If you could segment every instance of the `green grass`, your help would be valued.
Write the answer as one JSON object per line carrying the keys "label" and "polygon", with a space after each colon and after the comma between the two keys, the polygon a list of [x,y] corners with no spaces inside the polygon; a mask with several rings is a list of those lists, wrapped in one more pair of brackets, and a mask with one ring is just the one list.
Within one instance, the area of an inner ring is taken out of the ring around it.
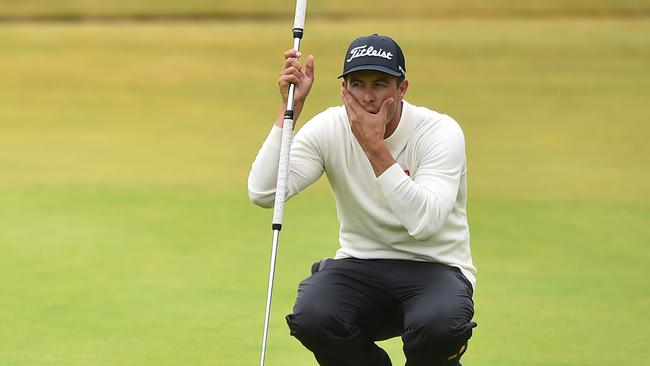
{"label": "green grass", "polygon": [[[249,365],[258,362],[271,237],[271,213],[248,203],[244,184],[250,163],[270,126],[279,101],[275,85],[283,49],[291,45],[285,22],[138,25],[133,23],[64,25],[26,23],[0,26],[0,222],[0,365]],[[390,23],[313,21],[306,35],[303,49],[316,55],[317,81],[303,117],[339,102],[336,77],[346,45],[353,36],[376,31],[393,35],[405,49],[411,85],[407,99],[455,116],[464,128],[468,145],[472,247],[479,274],[476,317],[479,324],[466,359],[468,365],[596,365],[633,364],[648,358],[648,321],[642,314],[650,304],[647,285],[649,258],[650,183],[647,108],[643,107],[650,96],[650,24],[643,20],[504,20],[402,21]],[[289,336],[282,316],[291,310],[297,283],[306,276],[311,262],[335,252],[338,226],[331,195],[322,181],[288,204],[279,257],[268,364],[314,365],[311,355]],[[399,340],[384,342],[397,365],[403,362]]]}

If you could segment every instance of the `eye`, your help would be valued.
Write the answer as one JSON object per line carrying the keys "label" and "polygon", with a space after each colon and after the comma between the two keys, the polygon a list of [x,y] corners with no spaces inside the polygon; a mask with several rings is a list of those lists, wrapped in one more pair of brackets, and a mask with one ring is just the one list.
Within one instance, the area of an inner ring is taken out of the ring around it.
{"label": "eye", "polygon": [[387,87],[387,84],[383,82],[375,82],[374,85],[375,88],[383,88]]}

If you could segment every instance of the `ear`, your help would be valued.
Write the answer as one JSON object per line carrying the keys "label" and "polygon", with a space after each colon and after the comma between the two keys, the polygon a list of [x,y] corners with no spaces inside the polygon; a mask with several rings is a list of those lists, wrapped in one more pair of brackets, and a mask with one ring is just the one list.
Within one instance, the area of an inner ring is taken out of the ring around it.
{"label": "ear", "polygon": [[398,88],[398,94],[399,98],[403,99],[408,89],[409,84],[407,79],[404,79]]}

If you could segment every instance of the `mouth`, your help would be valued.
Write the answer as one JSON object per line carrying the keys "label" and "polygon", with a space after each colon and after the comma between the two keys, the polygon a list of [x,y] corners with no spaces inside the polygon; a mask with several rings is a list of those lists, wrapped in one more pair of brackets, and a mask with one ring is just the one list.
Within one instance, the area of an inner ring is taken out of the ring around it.
{"label": "mouth", "polygon": [[379,112],[379,108],[378,108],[371,106],[364,106],[365,111],[371,114],[377,114]]}

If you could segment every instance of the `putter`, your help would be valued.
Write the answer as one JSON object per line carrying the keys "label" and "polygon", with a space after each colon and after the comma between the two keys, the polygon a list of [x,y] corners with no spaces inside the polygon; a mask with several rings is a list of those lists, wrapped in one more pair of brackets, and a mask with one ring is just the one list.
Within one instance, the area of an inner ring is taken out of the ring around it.
{"label": "putter", "polygon": [[[286,198],[286,193],[289,163],[289,155],[293,134],[294,119],[293,114],[295,85],[291,84],[289,88],[287,104],[284,116],[281,147],[280,151],[273,220],[272,226],[273,232],[273,239],[270,264],[265,315],[261,354],[260,366],[265,366],[265,360],[269,326],[275,270],[279,240],[279,234],[282,227],[284,203]],[[300,45],[303,34],[307,0],[297,0],[296,4],[293,34],[294,41],[293,47],[297,52],[300,48]]]}

